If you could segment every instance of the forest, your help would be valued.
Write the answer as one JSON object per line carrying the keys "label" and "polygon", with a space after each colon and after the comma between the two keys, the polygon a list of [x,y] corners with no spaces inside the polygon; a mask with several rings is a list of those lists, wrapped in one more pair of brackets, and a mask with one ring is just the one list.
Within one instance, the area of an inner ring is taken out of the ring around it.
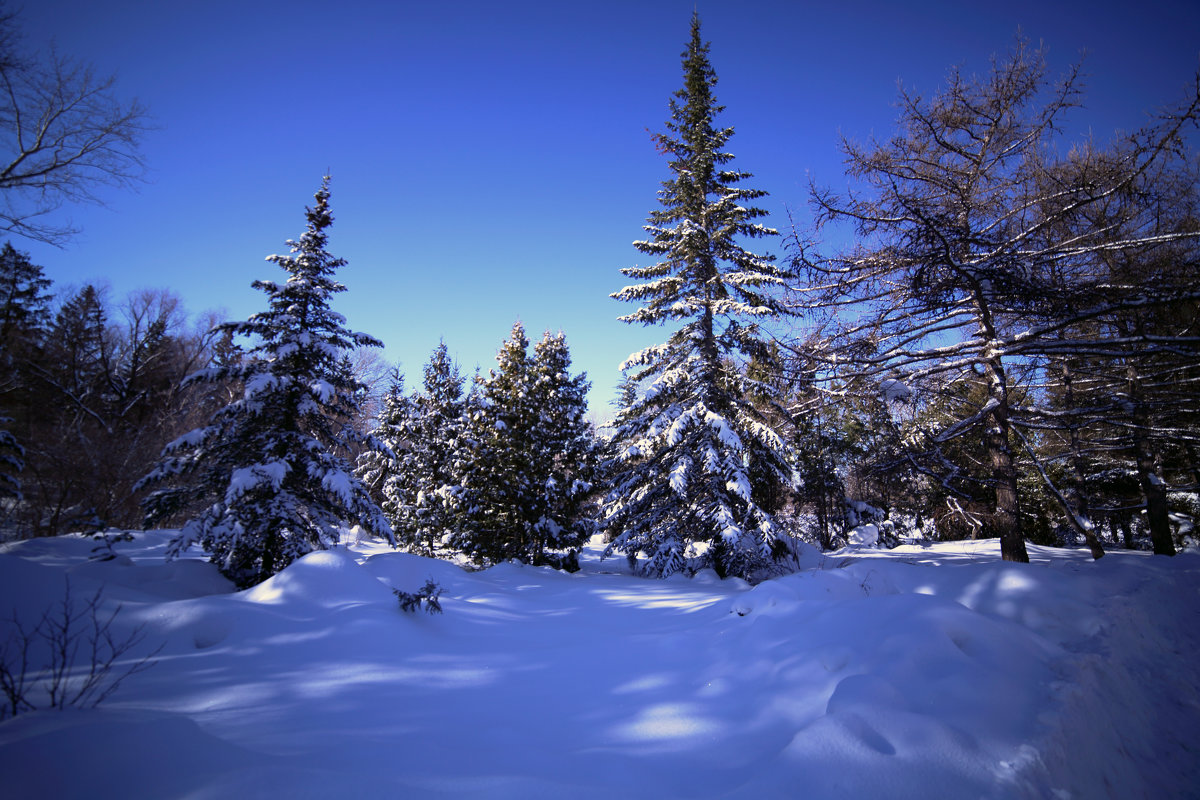
{"label": "forest", "polygon": [[[780,232],[758,223],[764,191],[736,166],[714,91],[717,78],[696,18],[666,128],[653,139],[670,172],[636,248],[655,263],[621,270],[632,283],[611,296],[637,307],[620,320],[661,329],[666,339],[627,360],[612,420],[598,430],[588,423],[586,375],[572,375],[566,336],[548,332],[532,351],[520,321],[499,349],[496,368],[467,380],[440,345],[411,389],[372,352],[381,342],[348,329],[330,304],[343,261],[326,250],[332,216],[328,177],[289,256],[272,256],[287,281],[257,280],[269,309],[242,322],[187,318],[172,290],[144,291],[117,301],[92,284],[65,294],[11,241],[0,254],[3,532],[8,539],[164,525],[181,527],[180,550],[198,541],[242,585],[262,580],[353,526],[411,550],[485,566],[510,559],[568,567],[593,533],[653,576],[705,569],[753,579],[784,571],[796,541],[831,549],[865,538],[876,544],[999,538],[1005,560],[1026,561],[1026,543],[1132,548],[1170,555],[1190,541],[1197,507],[1197,266],[1196,95],[1110,144],[1061,140],[1059,119],[1082,101],[1079,73],[1051,80],[1042,53],[1021,38],[981,77],[951,71],[943,89],[928,98],[901,93],[896,132],[886,140],[843,141],[849,191],[812,187],[813,225]],[[14,87],[11,144],[25,147],[5,174],[9,196],[26,199],[32,190],[83,193],[85,179],[125,181],[137,160],[138,107],[122,107],[88,76],[17,64],[4,74]],[[85,172],[22,128],[45,99],[35,81],[51,79],[93,102],[58,116],[62,146],[91,133],[109,137]],[[37,227],[10,202],[9,232],[51,239],[68,233]],[[782,259],[749,249],[753,241],[783,243]],[[845,248],[822,243],[838,226],[854,234]]]}

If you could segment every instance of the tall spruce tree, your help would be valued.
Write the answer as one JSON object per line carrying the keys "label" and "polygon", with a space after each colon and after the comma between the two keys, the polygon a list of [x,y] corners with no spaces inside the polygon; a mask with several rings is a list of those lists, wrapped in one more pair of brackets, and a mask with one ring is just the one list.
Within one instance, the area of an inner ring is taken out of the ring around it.
{"label": "tall spruce tree", "polygon": [[346,262],[327,253],[327,229],[332,223],[327,176],[307,213],[307,230],[298,241],[288,241],[292,254],[268,257],[288,274],[287,282],[257,281],[252,285],[269,296],[269,309],[242,322],[225,323],[217,329],[253,339],[254,344],[239,363],[214,367],[191,376],[190,381],[242,381],[244,394],[218,411],[209,424],[170,443],[159,466],[142,480],[142,485],[159,487],[146,499],[147,523],[158,522],[202,503],[204,510],[186,522],[169,550],[173,556],[199,541],[222,571],[242,587],[272,576],[304,554],[336,544],[343,526],[358,524],[372,534],[395,541],[385,516],[339,453],[361,436],[352,427],[361,385],[341,368],[343,356],[357,346],[382,346],[370,335],[349,331],[328,304],[330,297],[346,288],[332,277]]}
{"label": "tall spruce tree", "polygon": [[462,481],[459,475],[459,449],[463,426],[462,379],[443,342],[436,348],[424,369],[423,391],[410,396],[404,393],[402,376],[396,373],[390,390],[384,398],[374,435],[379,443],[359,457],[358,473],[378,498],[400,544],[425,555],[436,556],[444,549],[446,537],[454,531],[457,512],[453,502],[454,491]]}
{"label": "tall spruce tree", "polygon": [[522,324],[517,322],[496,356],[497,366],[486,378],[477,377],[475,389],[468,398],[462,468],[462,482],[458,489],[459,527],[453,539],[454,546],[480,564],[496,563],[510,559],[529,560],[530,543],[534,537],[530,501],[534,494],[535,477],[532,468],[530,439],[535,417],[532,393],[532,366],[528,351],[529,341]]}
{"label": "tall spruce tree", "polygon": [[412,451],[416,443],[417,423],[414,404],[405,391],[404,375],[394,368],[390,375],[389,387],[382,400],[369,446],[357,459],[356,474],[364,483],[380,506],[400,544],[408,543],[411,537],[407,527],[401,523],[402,510],[411,503],[409,487],[404,478],[412,458]]}
{"label": "tall spruce tree", "polygon": [[412,505],[403,509],[403,522],[413,539],[423,551],[431,555],[437,554],[447,537],[453,533],[456,515],[452,501],[454,488],[462,483],[459,469],[461,440],[463,432],[463,380],[444,343],[440,343],[424,368],[423,391],[414,398],[417,433],[408,481],[415,489]]}
{"label": "tall spruce tree", "polygon": [[591,430],[586,418],[586,375],[570,376],[570,352],[564,336],[547,333],[531,354],[523,325],[518,321],[497,356],[498,367],[485,379],[477,379],[475,388],[465,403],[466,426],[456,470],[460,482],[455,491],[460,526],[452,539],[455,546],[481,564],[513,559],[536,565],[545,564],[572,569],[577,563],[577,550],[594,531],[595,524],[587,504],[595,469]]}
{"label": "tall spruce tree", "polygon": [[0,344],[4,345],[3,361],[9,363],[43,335],[50,322],[49,302],[51,298],[47,291],[52,282],[44,276],[42,267],[32,263],[28,254],[15,249],[10,242],[6,242],[0,252]]}
{"label": "tall spruce tree", "polygon": [[630,323],[678,326],[666,342],[632,355],[625,366],[645,391],[619,415],[616,434],[619,451],[606,504],[605,525],[614,538],[608,550],[647,555],[646,572],[663,577],[685,568],[711,566],[724,575],[748,575],[768,563],[777,532],[773,519],[752,490],[751,468],[785,486],[795,485],[782,441],[756,409],[751,398],[755,385],[744,369],[749,358],[770,359],[757,324],[784,311],[769,291],[781,285],[788,274],[775,265],[773,257],[756,255],[739,244],[742,238],[777,236],[777,232],[754,221],[767,213],[752,204],[766,192],[735,185],[752,175],[728,167],[734,156],[724,151],[734,129],[715,126],[720,107],[712,94],[717,79],[700,36],[700,20],[693,14],[690,42],[683,54],[684,85],[671,100],[667,132],[656,137],[658,148],[668,155],[671,175],[658,194],[662,207],[652,212],[646,229],[652,238],[634,243],[639,251],[661,260],[651,266],[624,268],[623,274],[638,281],[611,296],[643,306],[620,320]]}
{"label": "tall spruce tree", "polygon": [[570,375],[571,358],[565,334],[547,332],[534,348],[532,396],[536,412],[532,444],[534,451],[532,461],[536,479],[538,517],[533,526],[535,563],[547,559],[546,550],[567,551],[565,566],[575,567],[575,553],[597,530],[595,515],[589,503],[597,471],[597,449],[595,436],[587,417],[587,392],[590,387],[586,374]]}
{"label": "tall spruce tree", "polygon": [[24,449],[17,439],[30,433],[32,408],[36,405],[33,379],[30,374],[31,366],[36,363],[50,320],[48,289],[52,282],[43,276],[42,267],[32,263],[27,253],[16,250],[10,242],[0,249],[0,524],[4,524],[15,507],[12,501],[21,499],[21,484],[18,475],[24,467]]}

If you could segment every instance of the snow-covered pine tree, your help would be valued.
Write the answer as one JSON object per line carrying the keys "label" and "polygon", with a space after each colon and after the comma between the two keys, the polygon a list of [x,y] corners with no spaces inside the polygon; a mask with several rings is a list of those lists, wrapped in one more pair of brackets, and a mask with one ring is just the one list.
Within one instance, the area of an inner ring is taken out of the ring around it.
{"label": "snow-covered pine tree", "polygon": [[336,545],[343,526],[357,525],[394,543],[391,527],[363,484],[338,452],[358,435],[351,426],[360,385],[340,367],[343,355],[358,346],[382,346],[374,337],[346,329],[344,319],[328,306],[330,296],[346,289],[332,277],[346,262],[327,253],[327,229],[332,223],[327,176],[316,194],[316,206],[306,209],[307,229],[298,241],[288,241],[292,254],[270,256],[288,275],[286,282],[260,281],[251,284],[268,295],[269,309],[242,322],[223,323],[217,330],[251,338],[253,344],[240,362],[211,368],[191,376],[190,382],[242,381],[244,394],[216,412],[209,425],[186,434],[167,446],[161,463],[139,485],[157,487],[145,500],[148,525],[200,507],[170,546],[174,556],[199,541],[220,569],[240,586],[251,585],[273,575],[304,554]]}
{"label": "snow-covered pine tree", "polygon": [[782,304],[769,294],[789,276],[767,256],[756,255],[738,243],[741,237],[776,236],[777,232],[754,221],[767,213],[751,204],[766,192],[734,186],[751,175],[728,168],[733,156],[723,150],[734,129],[715,127],[715,116],[722,110],[712,94],[717,79],[700,36],[700,20],[693,14],[690,41],[683,55],[684,86],[671,101],[667,132],[655,137],[660,150],[669,155],[672,176],[658,193],[662,207],[652,212],[646,229],[653,238],[634,243],[641,252],[661,259],[652,266],[625,268],[623,274],[640,282],[611,295],[616,299],[644,304],[622,322],[679,326],[665,342],[632,355],[624,367],[645,390],[617,418],[617,450],[603,522],[613,538],[608,551],[647,555],[646,572],[662,577],[688,567],[713,566],[719,574],[746,576],[768,563],[776,536],[775,522],[753,494],[749,464],[788,487],[795,484],[783,441],[766,423],[750,399],[753,381],[745,375],[748,358],[770,359],[756,322],[783,313]]}
{"label": "snow-covered pine tree", "polygon": [[433,556],[443,549],[443,539],[454,530],[456,514],[452,501],[454,490],[460,482],[458,475],[458,448],[463,426],[462,378],[445,345],[440,344],[424,369],[424,392],[409,396],[404,393],[403,377],[395,372],[391,387],[384,399],[373,434],[379,444],[359,457],[358,473],[376,496],[396,535],[398,543],[422,554]]}
{"label": "snow-covered pine tree", "polygon": [[406,478],[417,437],[417,422],[414,403],[405,391],[404,375],[394,368],[390,373],[389,387],[382,400],[368,448],[357,458],[356,474],[364,483],[388,520],[399,544],[411,544],[408,529],[401,523],[402,509],[411,504],[412,498]]}
{"label": "snow-covered pine tree", "polygon": [[424,369],[423,391],[414,398],[417,434],[415,438],[408,482],[414,489],[413,503],[402,510],[404,530],[427,555],[436,555],[455,528],[456,514],[453,503],[453,493],[462,481],[459,469],[460,449],[463,430],[463,380],[443,341],[434,351]]}
{"label": "snow-covered pine tree", "polygon": [[456,504],[459,511],[458,529],[452,539],[453,546],[479,564],[496,563],[510,559],[528,560],[535,519],[530,514],[531,499],[535,494],[531,464],[531,436],[536,413],[532,403],[532,364],[528,353],[529,341],[519,320],[497,354],[497,366],[485,379],[477,376],[475,389],[468,397],[464,446],[460,467],[462,479],[457,494]]}
{"label": "snow-covered pine tree", "polygon": [[592,534],[596,526],[587,504],[595,472],[593,437],[586,415],[586,375],[570,376],[570,356],[564,335],[547,333],[531,357],[524,326],[518,321],[497,356],[498,365],[486,379],[478,379],[466,402],[466,426],[456,471],[460,482],[453,493],[459,513],[458,529],[452,539],[455,547],[482,564],[514,559],[528,563],[570,568],[577,563],[577,550]]}
{"label": "snow-covered pine tree", "polygon": [[595,436],[587,417],[587,392],[590,387],[586,374],[570,375],[571,358],[565,335],[547,332],[534,349],[532,394],[534,407],[538,412],[531,443],[534,449],[532,461],[541,495],[539,499],[539,516],[534,525],[533,564],[547,559],[546,550],[566,551],[566,557],[553,559],[568,567],[577,564],[576,552],[596,531],[597,523],[589,501],[596,475],[597,446]]}

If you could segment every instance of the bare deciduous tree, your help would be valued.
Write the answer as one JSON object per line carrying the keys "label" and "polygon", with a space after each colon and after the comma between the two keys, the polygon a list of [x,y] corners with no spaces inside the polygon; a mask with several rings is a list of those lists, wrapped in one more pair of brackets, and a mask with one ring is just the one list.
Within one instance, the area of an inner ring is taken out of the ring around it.
{"label": "bare deciduous tree", "polygon": [[[982,533],[999,538],[1005,560],[1028,561],[1020,523],[1014,392],[1026,393],[1014,373],[1026,372],[1051,349],[1061,353],[1061,332],[1119,309],[1177,302],[1195,291],[1191,285],[1151,293],[1136,285],[1118,288],[1096,264],[1108,252],[1148,252],[1166,242],[1196,239],[1195,230],[1165,230],[1149,223],[1135,189],[1175,152],[1182,128],[1196,121],[1200,95],[1147,130],[1094,157],[1085,147],[1060,160],[1053,155],[1062,118],[1080,100],[1077,69],[1058,82],[1048,80],[1043,55],[1020,40],[1006,59],[995,59],[989,74],[971,78],[953,70],[944,89],[928,98],[902,91],[897,133],[890,140],[845,144],[847,171],[862,187],[843,194],[814,190],[818,223],[845,222],[853,226],[861,245],[833,258],[813,257],[797,236],[797,265],[807,270],[810,285],[800,291],[800,305],[813,314],[824,314],[829,333],[823,353],[804,352],[823,361],[830,379],[851,386],[899,381],[930,396],[955,386],[967,389],[946,416],[919,441],[927,468],[961,491],[967,482],[991,503],[991,515]],[[1120,196],[1138,208],[1116,227],[1102,223],[1095,214]],[[970,437],[979,443],[966,452],[960,445]]]}
{"label": "bare deciduous tree", "polygon": [[145,171],[139,144],[149,122],[146,108],[137,101],[122,102],[114,93],[115,78],[97,76],[90,66],[52,50],[40,57],[25,56],[20,50],[13,13],[1,13],[0,18],[0,229],[38,241],[61,246],[76,231],[70,223],[50,220],[51,215],[67,203],[103,203],[97,189],[104,186],[130,187],[142,180]]}

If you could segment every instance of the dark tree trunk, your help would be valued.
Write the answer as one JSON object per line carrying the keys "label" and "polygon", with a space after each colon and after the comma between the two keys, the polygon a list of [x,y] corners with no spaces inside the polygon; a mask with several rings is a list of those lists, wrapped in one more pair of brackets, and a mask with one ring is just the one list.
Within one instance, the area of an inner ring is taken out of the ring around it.
{"label": "dark tree trunk", "polygon": [[1136,545],[1133,536],[1131,523],[1127,516],[1120,517],[1120,525],[1122,533],[1122,540],[1126,549],[1135,549]]}
{"label": "dark tree trunk", "polygon": [[1148,526],[1154,554],[1174,556],[1176,552],[1170,529],[1166,485],[1157,471],[1157,457],[1149,435],[1151,421],[1142,400],[1141,381],[1136,367],[1131,362],[1127,369],[1129,396],[1133,404],[1132,423],[1132,433],[1137,473],[1144,500]]}
{"label": "dark tree trunk", "polygon": [[[1096,534],[1090,517],[1089,508],[1087,478],[1087,467],[1079,440],[1078,432],[1075,426],[1069,423],[1069,433],[1074,473],[1074,511],[1068,510],[1068,519],[1073,528],[1082,533],[1094,560],[1099,560],[1105,553],[1103,546]],[[1072,378],[1069,366],[1063,363],[1063,381],[1066,393],[1065,398],[1068,408],[1075,408],[1075,398],[1072,385]]]}
{"label": "dark tree trunk", "polygon": [[1193,491],[1200,492],[1200,462],[1195,446],[1189,442],[1185,444],[1186,451],[1188,456],[1190,470],[1192,475],[1192,479],[1194,484]]}
{"label": "dark tree trunk", "polygon": [[1154,554],[1174,556],[1176,552],[1170,528],[1166,487],[1161,477],[1157,474],[1155,454],[1145,434],[1139,427],[1135,435],[1135,444],[1137,451],[1137,471],[1144,499],[1148,525]]}
{"label": "dark tree trunk", "polygon": [[1020,528],[1017,473],[1009,444],[1009,414],[1006,375],[998,357],[988,362],[989,396],[996,404],[985,422],[986,428],[984,441],[992,469],[992,476],[995,487],[995,504],[992,522],[992,532],[1000,538],[1002,560],[1026,563],[1030,560]]}

